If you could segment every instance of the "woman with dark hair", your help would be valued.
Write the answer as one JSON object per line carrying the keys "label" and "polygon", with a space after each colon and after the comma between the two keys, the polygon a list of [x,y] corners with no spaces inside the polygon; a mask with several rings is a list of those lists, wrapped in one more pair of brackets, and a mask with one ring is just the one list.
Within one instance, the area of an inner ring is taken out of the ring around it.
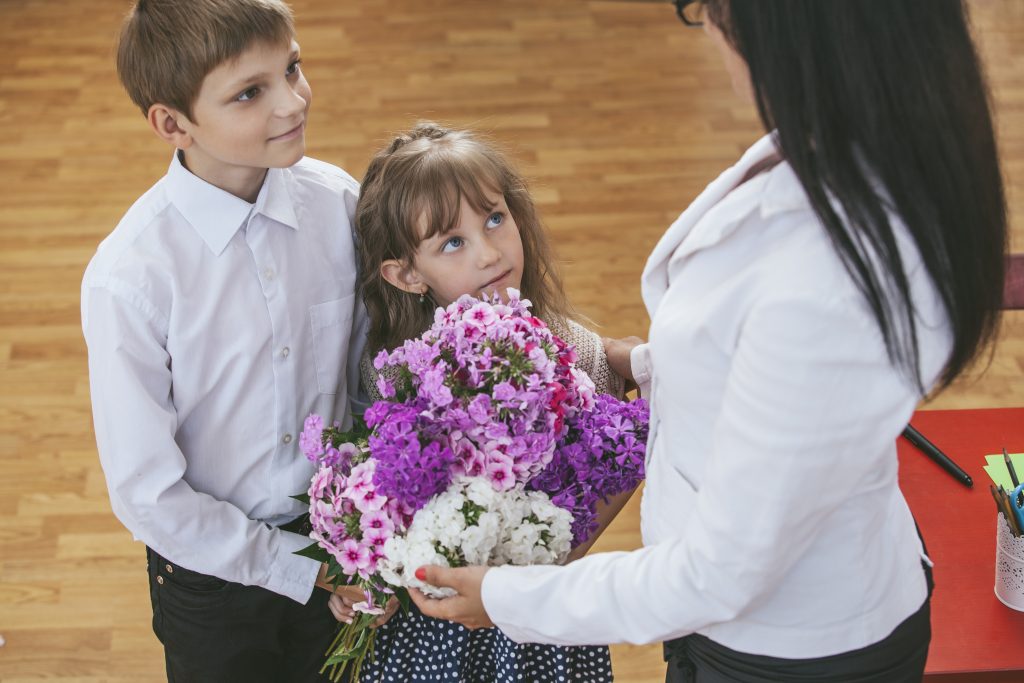
{"label": "woman with dark hair", "polygon": [[709,0],[674,2],[685,23],[700,23],[721,52],[737,93],[755,101],[768,134],[707,188],[667,231],[646,263],[641,290],[652,319],[648,344],[608,341],[609,360],[643,387],[653,409],[642,515],[645,549],[587,557],[566,567],[423,568],[428,583],[455,587],[460,595],[442,601],[414,596],[424,613],[475,626],[496,624],[515,640],[567,644],[667,641],[668,681],[916,681],[922,676],[929,643],[930,562],[897,482],[896,440],[923,395],[948,385],[982,354],[997,332],[1006,236],[1005,203],[985,85],[960,0]]}

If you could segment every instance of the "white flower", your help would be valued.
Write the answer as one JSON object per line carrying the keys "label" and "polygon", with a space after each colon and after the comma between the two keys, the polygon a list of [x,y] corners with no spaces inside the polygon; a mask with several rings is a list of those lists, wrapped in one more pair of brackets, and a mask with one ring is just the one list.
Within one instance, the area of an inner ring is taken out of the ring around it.
{"label": "white flower", "polygon": [[373,615],[379,615],[385,612],[384,608],[372,604],[367,601],[362,601],[352,605],[352,609],[355,611]]}
{"label": "white flower", "polygon": [[525,491],[521,486],[498,492],[484,476],[458,479],[445,491],[432,499],[414,515],[412,522],[402,535],[397,532],[384,546],[385,559],[379,565],[380,577],[393,585],[418,588],[432,597],[452,596],[455,591],[430,586],[415,578],[415,569],[428,565],[449,566],[453,560],[460,564],[515,565],[550,564],[562,561],[569,551],[572,537],[570,513],[554,505],[545,493]]}

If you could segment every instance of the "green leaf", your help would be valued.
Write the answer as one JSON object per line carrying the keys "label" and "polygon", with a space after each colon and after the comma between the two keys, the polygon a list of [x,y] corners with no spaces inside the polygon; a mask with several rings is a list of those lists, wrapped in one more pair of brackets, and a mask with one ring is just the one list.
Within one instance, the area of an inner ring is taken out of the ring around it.
{"label": "green leaf", "polygon": [[331,665],[349,661],[362,656],[362,654],[354,649],[341,652],[337,652],[331,655],[326,661],[326,665]]}
{"label": "green leaf", "polygon": [[395,596],[398,600],[402,608],[404,613],[408,613],[411,607],[411,598],[406,588],[397,588],[395,591]]}
{"label": "green leaf", "polygon": [[294,554],[321,562],[326,562],[330,559],[332,559],[328,552],[315,543],[313,544],[294,552]]}
{"label": "green leaf", "polygon": [[308,506],[310,503],[310,498],[308,494],[300,494],[291,496],[289,497],[293,499]]}
{"label": "green leaf", "polygon": [[[326,574],[326,579],[333,583],[337,583],[341,585],[349,585],[348,575],[344,574],[343,568],[341,566],[333,556],[328,554],[327,560],[323,560],[329,565]],[[341,582],[336,582],[333,580],[339,577],[343,577],[345,580]]]}

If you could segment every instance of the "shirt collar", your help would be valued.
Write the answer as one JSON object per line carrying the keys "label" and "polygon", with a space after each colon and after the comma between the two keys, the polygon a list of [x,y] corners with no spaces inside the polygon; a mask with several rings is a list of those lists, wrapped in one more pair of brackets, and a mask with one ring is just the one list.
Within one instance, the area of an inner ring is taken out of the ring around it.
{"label": "shirt collar", "polygon": [[290,193],[288,180],[291,173],[290,169],[270,168],[263,185],[254,205],[255,212],[292,229],[298,230],[299,226],[293,201]]}
{"label": "shirt collar", "polygon": [[298,229],[298,224],[286,182],[287,169],[269,169],[255,203],[251,204],[203,180],[186,169],[179,158],[180,152],[175,151],[167,175],[169,198],[188,223],[196,230],[212,252],[219,256],[236,233],[245,223],[251,213],[258,213],[294,229]]}
{"label": "shirt collar", "polygon": [[[784,162],[738,186],[748,171],[755,165],[776,152],[775,133],[769,133],[752,145],[736,164],[725,171],[703,191],[669,228],[655,247],[647,261],[641,281],[642,294],[649,311],[653,313],[668,285],[668,268],[670,260],[685,258],[696,251],[717,243],[729,236],[752,211],[759,211],[763,220],[791,210],[797,210],[807,207],[803,189],[789,165]],[[714,220],[701,220],[711,211],[715,212]]]}

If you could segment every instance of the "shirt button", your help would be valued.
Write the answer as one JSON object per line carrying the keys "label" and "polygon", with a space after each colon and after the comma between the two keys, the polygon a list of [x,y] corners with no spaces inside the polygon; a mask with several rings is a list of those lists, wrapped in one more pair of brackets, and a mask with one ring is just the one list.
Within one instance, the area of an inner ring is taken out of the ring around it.
{"label": "shirt button", "polygon": [[290,352],[290,351],[289,347],[284,347],[281,352],[282,357],[288,358],[287,357],[289,356]]}
{"label": "shirt button", "polygon": [[156,580],[159,585],[163,585],[164,581],[164,578],[161,576],[157,576]]}
{"label": "shirt button", "polygon": [[265,279],[269,280],[273,280],[275,273],[272,268],[266,267],[263,272]]}
{"label": "shirt button", "polygon": [[173,574],[173,569],[172,565],[166,563],[165,568],[168,574]]}
{"label": "shirt button", "polygon": [[289,444],[292,440],[292,435],[290,434],[285,434],[282,440],[284,444]]}

